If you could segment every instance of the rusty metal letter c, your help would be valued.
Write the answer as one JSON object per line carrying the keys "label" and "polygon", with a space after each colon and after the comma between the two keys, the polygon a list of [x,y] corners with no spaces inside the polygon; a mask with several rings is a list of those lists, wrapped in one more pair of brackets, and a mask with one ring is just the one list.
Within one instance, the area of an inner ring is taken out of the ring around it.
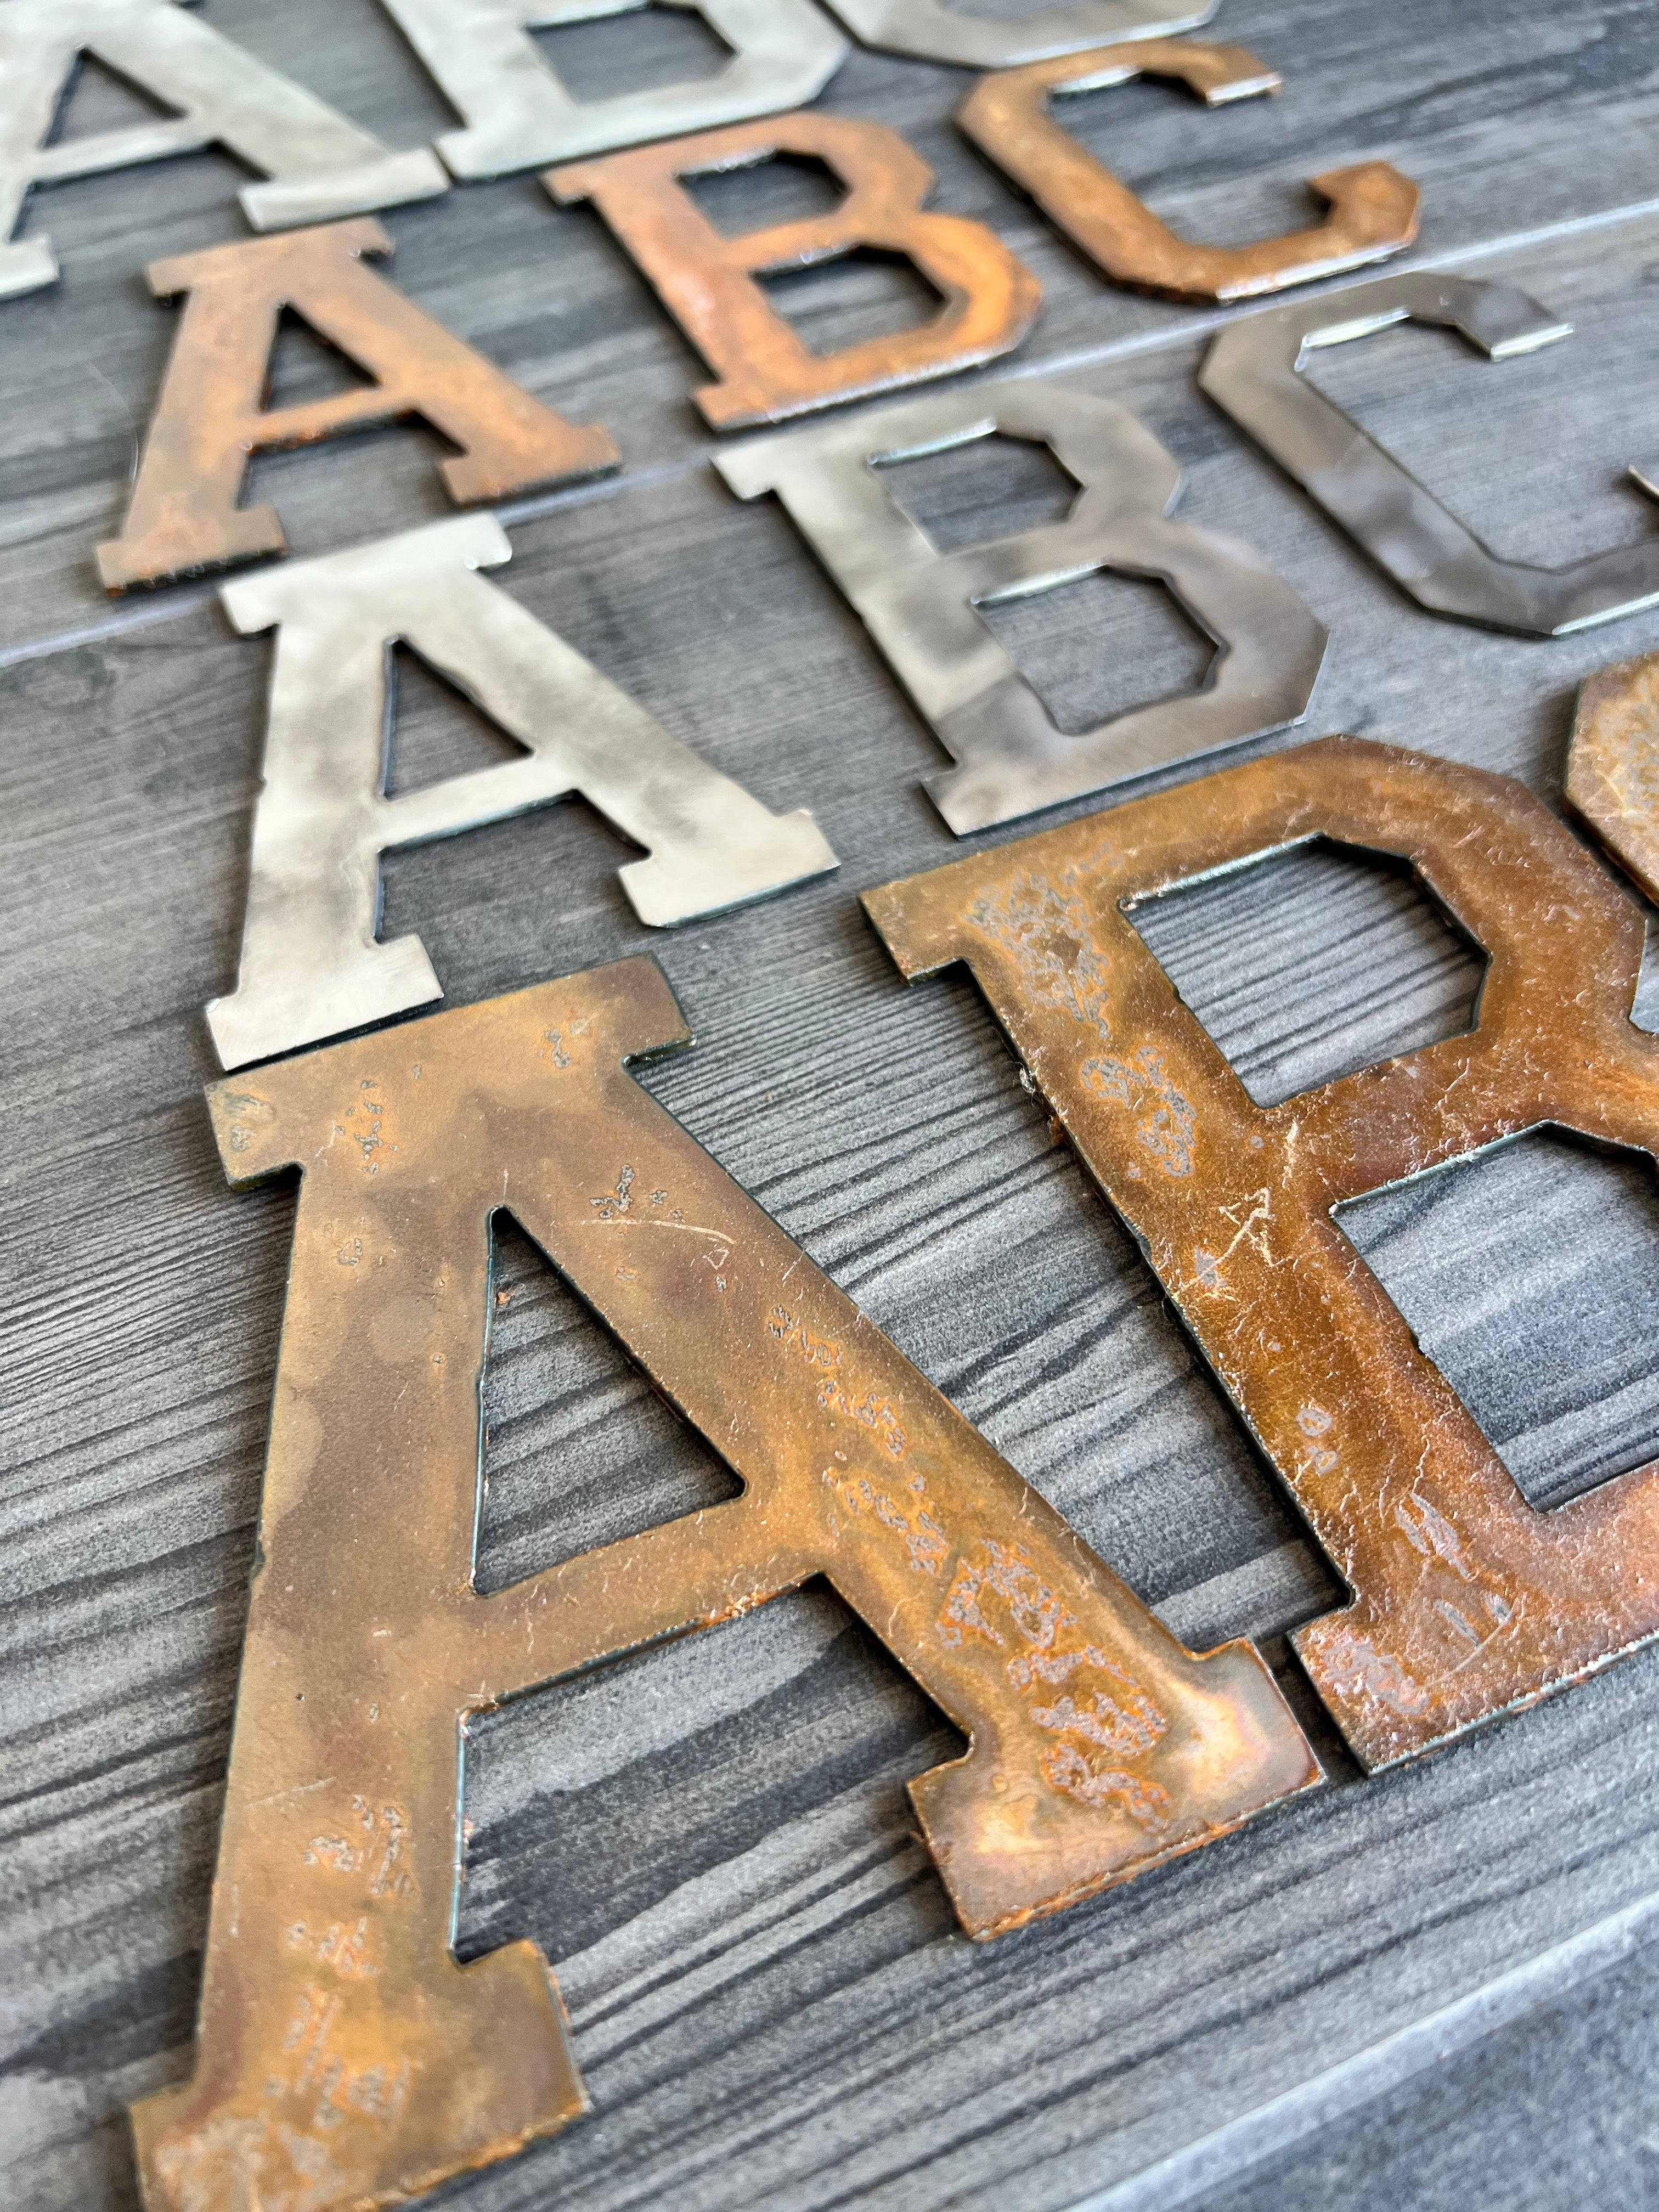
{"label": "rusty metal letter c", "polygon": [[[988,1938],[1195,1849],[1321,1778],[1319,1765],[1257,1652],[1242,1641],[1191,1654],[628,1073],[627,1059],[688,1041],[677,1006],[655,963],[636,958],[222,1081],[210,1099],[227,1170],[240,1184],[299,1162],[303,1170],[192,2080],[140,2103],[133,2114],[149,2212],[302,2201],[315,2212],[393,2203],[563,2125],[585,2106],[546,1962],[525,1942],[461,1967],[450,1950],[459,1832],[459,1728],[465,1713],[653,1643],[728,1620],[822,1574],[970,1740],[969,1753],[910,1785],[921,1832],[965,1929]],[[585,1554],[487,1598],[471,1588],[493,1212],[504,1206],[745,1485],[740,1498]]]}
{"label": "rusty metal letter c", "polygon": [[1048,111],[1051,96],[1105,89],[1146,75],[1182,83],[1212,106],[1279,90],[1280,78],[1244,49],[1178,40],[1152,40],[1060,57],[985,77],[957,112],[962,131],[1035,199],[1056,225],[1116,283],[1178,299],[1230,301],[1281,289],[1374,262],[1409,245],[1416,234],[1419,198],[1417,187],[1388,162],[1371,161],[1316,176],[1310,187],[1331,205],[1325,222],[1312,229],[1235,248],[1191,244],[1177,237],[1070,135]]}

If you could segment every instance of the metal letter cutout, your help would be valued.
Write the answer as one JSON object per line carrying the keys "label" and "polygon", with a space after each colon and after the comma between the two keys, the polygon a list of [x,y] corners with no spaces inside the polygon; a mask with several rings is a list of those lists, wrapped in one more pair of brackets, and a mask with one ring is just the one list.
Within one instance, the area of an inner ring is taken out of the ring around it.
{"label": "metal letter cutout", "polygon": [[[693,395],[708,423],[721,429],[771,422],[975,366],[1011,351],[1028,331],[1040,306],[1040,288],[1030,271],[980,222],[921,209],[933,173],[895,132],[868,120],[806,112],[553,171],[543,181],[563,204],[590,198],[720,380]],[[755,276],[815,264],[862,246],[905,256],[943,295],[945,304],[933,321],[820,357],[773,310]],[[747,167],[782,154],[818,157],[848,188],[846,199],[831,212],[728,240],[707,222],[677,182],[679,176]]]}
{"label": "metal letter cutout", "polygon": [[[655,963],[636,958],[229,1079],[210,1094],[223,1158],[239,1184],[298,1162],[303,1172],[191,2081],[142,2102],[133,2114],[149,2212],[304,2202],[314,2212],[394,2203],[564,2124],[585,2103],[546,1962],[527,1941],[461,1967],[450,1950],[460,1829],[460,1723],[466,1714],[615,1656],[726,1620],[822,1574],[970,1739],[969,1753],[911,1784],[917,1820],[964,1927],[988,1937],[1194,1849],[1322,1778],[1313,1753],[1252,1646],[1191,1655],[624,1069],[627,1060],[688,1039]],[[742,1498],[586,1554],[486,1598],[471,1589],[492,1214],[507,1208],[746,1486]]]}
{"label": "metal letter cutout", "polygon": [[[908,978],[964,961],[1090,1173],[1132,1231],[1211,1365],[1353,1594],[1353,1602],[1295,1634],[1297,1654],[1357,1756],[1370,1770],[1410,1757],[1565,1686],[1659,1634],[1659,1462],[1624,1474],[1553,1510],[1536,1511],[1332,1217],[1340,1202],[1458,1161],[1542,1124],[1653,1154],[1659,1146],[1659,1042],[1631,1024],[1644,931],[1638,908],[1542,805],[1513,781],[1375,744],[1339,738],[1261,760],[870,894],[866,907]],[[1266,1108],[1256,1105],[1133,927],[1129,903],[1316,837],[1400,857],[1486,948],[1490,960],[1475,1030]]]}
{"label": "metal letter cutout", "polygon": [[1059,58],[985,78],[957,111],[963,132],[1036,200],[1050,219],[1115,283],[1179,299],[1231,301],[1285,289],[1377,260],[1409,245],[1416,235],[1419,197],[1417,187],[1387,162],[1368,162],[1310,179],[1310,188],[1331,205],[1328,216],[1316,228],[1239,247],[1198,246],[1179,239],[1054,118],[1048,106],[1052,95],[1103,89],[1148,75],[1183,83],[1212,106],[1279,89],[1281,79],[1243,48],[1162,40]]}
{"label": "metal letter cutout", "polygon": [[1565,795],[1651,901],[1659,905],[1659,654],[1651,653],[1593,674],[1580,689],[1568,762]]}
{"label": "metal letter cutout", "polygon": [[[11,242],[32,186],[82,177],[218,144],[270,179],[240,191],[239,202],[254,229],[267,231],[434,197],[447,189],[447,177],[429,149],[395,153],[308,91],[169,0],[6,0],[0,10],[0,297],[15,296],[53,283],[60,272],[47,237]],[[88,52],[180,113],[53,146],[46,143],[81,53]]]}
{"label": "metal letter cutout", "polygon": [[[1301,373],[1310,350],[1369,335],[1407,319],[1453,328],[1495,362],[1533,350],[1571,334],[1571,328],[1522,291],[1485,281],[1403,272],[1377,282],[1236,322],[1214,340],[1200,372],[1199,383],[1405,591],[1425,609],[1480,625],[1540,636],[1557,635],[1636,611],[1659,599],[1659,540],[1607,550],[1556,571],[1498,557]],[[1653,489],[1634,468],[1631,476],[1646,491]]]}
{"label": "metal letter cutout", "polygon": [[822,91],[846,57],[847,43],[810,0],[666,0],[666,4],[701,15],[734,53],[714,76],[588,102],[569,94],[528,35],[530,31],[635,12],[649,0],[382,0],[468,127],[438,138],[437,148],[457,178],[477,179],[728,124],[804,104]]}
{"label": "metal letter cutout", "polygon": [[943,0],[830,0],[830,4],[862,43],[908,57],[986,70],[999,70],[1115,41],[1145,40],[1197,27],[1214,15],[1219,0],[1176,0],[1160,8],[1157,0],[1066,0],[1018,20],[1000,20]]}
{"label": "metal letter cutout", "polygon": [[[405,1012],[444,995],[419,938],[379,943],[380,854],[471,830],[578,793],[649,855],[622,868],[619,879],[642,921],[665,927],[759,898],[836,867],[836,857],[805,809],[777,817],[678,740],[556,635],[475,572],[512,557],[507,536],[492,516],[461,518],[226,586],[221,595],[236,628],[247,635],[278,626],[262,793],[257,807],[239,987],[207,1010],[222,1064],[231,1069]],[[405,641],[527,750],[527,757],[387,799],[383,793],[390,649]]]}
{"label": "metal letter cutout", "polygon": [[[448,493],[459,503],[488,500],[615,466],[620,456],[603,428],[571,426],[362,264],[361,255],[390,253],[391,241],[377,222],[363,220],[155,261],[147,273],[158,297],[188,292],[121,537],[98,548],[98,569],[107,589],[117,592],[288,550],[276,509],[237,506],[249,455],[259,451],[300,446],[349,430],[420,416],[461,449],[438,466]],[[274,410],[261,405],[268,364],[283,307],[295,308],[319,333],[377,379],[372,386]]]}
{"label": "metal letter cutout", "polygon": [[[1180,467],[1133,416],[1115,403],[1023,379],[905,404],[845,423],[744,444],[715,462],[741,498],[774,490],[860,615],[899,679],[958,767],[927,781],[933,802],[957,836],[981,830],[1302,719],[1322,665],[1328,634],[1299,598],[1248,545],[1225,534],[1166,519],[1181,486]],[[1080,737],[1067,737],[978,613],[979,606],[1048,589],[1103,569],[1159,579],[1221,650],[1206,689],[1125,712]],[[1081,489],[1064,521],[942,556],[884,485],[878,467],[999,433],[1048,445]]]}

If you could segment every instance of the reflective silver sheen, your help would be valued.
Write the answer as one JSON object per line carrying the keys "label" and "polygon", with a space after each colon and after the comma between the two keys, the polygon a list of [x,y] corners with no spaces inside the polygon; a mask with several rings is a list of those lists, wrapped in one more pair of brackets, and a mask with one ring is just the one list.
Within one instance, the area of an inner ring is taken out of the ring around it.
{"label": "reflective silver sheen", "polygon": [[[1491,550],[1302,373],[1310,353],[1411,320],[1452,328],[1494,362],[1529,352],[1571,335],[1571,326],[1516,288],[1480,280],[1402,273],[1236,322],[1213,341],[1200,374],[1200,387],[1241,426],[1424,608],[1474,624],[1539,636],[1558,635],[1636,611],[1659,600],[1659,539],[1613,549],[1557,570],[1503,559]],[[1657,495],[1647,472],[1632,465],[1630,477],[1650,495]]]}
{"label": "reflective silver sheen", "polygon": [[[1302,720],[1322,665],[1328,634],[1297,594],[1243,542],[1166,517],[1182,483],[1179,466],[1136,418],[1119,404],[1023,379],[900,404],[809,432],[756,440],[716,458],[716,465],[741,498],[775,490],[867,626],[895,672],[958,766],[927,781],[933,804],[957,835],[983,830]],[[1044,591],[1103,569],[1160,580],[1221,650],[1204,689],[1124,712],[1081,736],[1066,736],[977,611],[980,606]],[[1081,489],[1066,520],[1019,535],[941,555],[883,483],[879,467],[1000,434],[1046,444]]]}
{"label": "reflective silver sheen", "polygon": [[811,0],[663,0],[663,4],[702,15],[733,52],[730,62],[708,77],[587,101],[573,98],[528,33],[635,12],[649,0],[382,0],[467,126],[436,141],[445,162],[458,179],[478,179],[741,121],[803,105],[822,90],[848,52],[847,42]]}
{"label": "reflective silver sheen", "polygon": [[957,0],[829,0],[847,27],[865,44],[904,56],[985,70],[1008,68],[1108,44],[1164,36],[1205,24],[1215,13],[1220,0],[1172,1],[1160,7],[1158,0],[1065,0],[1015,21],[969,11]]}
{"label": "reflective silver sheen", "polygon": [[[510,559],[507,535],[490,515],[445,520],[368,546],[245,578],[221,591],[233,623],[245,634],[278,626],[262,793],[256,811],[240,975],[235,993],[210,1004],[207,1020],[223,1066],[233,1069],[441,999],[441,987],[418,937],[377,942],[381,853],[448,836],[578,793],[647,853],[618,873],[641,920],[662,927],[744,903],[836,867],[836,857],[804,809],[778,817],[678,741],[569,646],[475,571]],[[389,649],[404,640],[525,748],[527,757],[386,798]]]}
{"label": "reflective silver sheen", "polygon": [[[29,191],[34,185],[63,181],[219,144],[268,178],[238,193],[246,219],[257,231],[276,230],[437,196],[449,181],[429,148],[392,153],[368,132],[171,0],[4,0],[0,8],[0,297],[15,296],[54,283],[59,269],[46,237],[13,240]],[[179,113],[47,147],[62,98],[82,52],[88,52]]]}

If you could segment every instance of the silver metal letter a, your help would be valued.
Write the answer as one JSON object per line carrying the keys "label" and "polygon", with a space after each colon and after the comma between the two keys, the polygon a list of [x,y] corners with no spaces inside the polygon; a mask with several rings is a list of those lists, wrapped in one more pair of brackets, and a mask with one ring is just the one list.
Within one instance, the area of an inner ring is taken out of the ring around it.
{"label": "silver metal letter a", "polygon": [[[246,187],[238,196],[248,221],[257,231],[277,230],[437,196],[448,189],[445,172],[428,148],[394,153],[313,94],[169,0],[5,0],[0,9],[0,297],[15,296],[55,282],[59,268],[46,237],[12,242],[28,192],[36,185],[82,177],[220,144],[269,179]],[[176,115],[52,146],[45,144],[81,54],[88,53],[179,112]]]}
{"label": "silver metal letter a", "polygon": [[[235,992],[209,1005],[208,1023],[224,1067],[236,1068],[441,999],[442,988],[418,937],[378,942],[381,853],[464,832],[578,793],[647,854],[618,872],[640,919],[663,927],[744,903],[836,867],[836,857],[805,809],[778,817],[680,743],[563,641],[475,571],[510,559],[509,541],[493,517],[473,514],[233,583],[220,596],[242,633],[278,627],[262,793],[256,811],[240,975]],[[384,794],[390,649],[406,642],[523,747],[526,756],[389,798]]]}

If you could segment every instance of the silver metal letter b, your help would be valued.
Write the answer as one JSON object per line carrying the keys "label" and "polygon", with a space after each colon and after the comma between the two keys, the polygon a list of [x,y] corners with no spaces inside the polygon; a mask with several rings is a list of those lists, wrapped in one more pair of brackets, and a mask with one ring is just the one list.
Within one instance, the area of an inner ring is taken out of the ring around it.
{"label": "silver metal letter b", "polygon": [[[896,405],[808,432],[756,440],[715,457],[715,464],[741,498],[774,490],[848,599],[957,768],[928,780],[927,790],[945,822],[960,836],[1084,796],[1150,771],[1300,720],[1323,661],[1327,632],[1296,593],[1243,541],[1167,518],[1182,482],[1178,465],[1123,406],[1036,380],[1020,380]],[[1205,688],[1121,714],[1081,736],[1066,736],[979,614],[980,606],[1045,591],[1102,569],[1158,579],[1220,650]],[[902,509],[881,479],[880,467],[998,434],[1047,445],[1080,488],[1069,515],[1051,525],[944,556]]]}
{"label": "silver metal letter b", "polygon": [[439,137],[438,150],[458,179],[478,179],[744,120],[803,105],[821,91],[847,55],[847,41],[810,0],[668,0],[666,4],[701,16],[732,52],[732,59],[709,76],[589,101],[574,99],[528,33],[637,11],[647,0],[382,0],[468,127]]}
{"label": "silver metal letter b", "polygon": [[[220,593],[234,625],[246,634],[278,627],[262,793],[257,809],[238,988],[206,1009],[222,1065],[231,1069],[398,1014],[444,995],[418,937],[378,942],[380,854],[483,826],[578,792],[647,854],[618,872],[640,919],[663,927],[746,902],[836,867],[836,857],[805,809],[777,817],[678,741],[562,640],[475,571],[511,558],[505,532],[482,514],[427,526],[377,544],[240,580]],[[390,649],[406,642],[524,748],[525,757],[389,798],[384,795]]]}

